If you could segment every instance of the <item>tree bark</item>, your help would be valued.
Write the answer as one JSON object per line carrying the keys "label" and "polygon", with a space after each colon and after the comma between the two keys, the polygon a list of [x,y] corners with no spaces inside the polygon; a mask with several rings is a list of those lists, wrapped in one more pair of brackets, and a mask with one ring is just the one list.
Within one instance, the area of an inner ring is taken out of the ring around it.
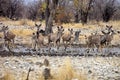
{"label": "tree bark", "polygon": [[46,23],[45,34],[48,34],[53,32],[52,28],[53,24],[53,18],[55,15],[56,9],[58,2],[58,0],[52,0],[52,3],[50,5],[50,0],[46,0],[46,4],[48,5],[46,5],[45,18]]}

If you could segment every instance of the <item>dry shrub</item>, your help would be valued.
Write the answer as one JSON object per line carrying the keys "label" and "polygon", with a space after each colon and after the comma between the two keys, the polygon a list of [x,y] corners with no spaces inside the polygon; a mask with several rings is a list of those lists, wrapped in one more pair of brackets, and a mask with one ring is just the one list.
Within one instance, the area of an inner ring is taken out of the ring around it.
{"label": "dry shrub", "polygon": [[2,32],[1,34],[0,32],[0,38],[4,37],[3,36]]}
{"label": "dry shrub", "polygon": [[15,80],[15,76],[10,72],[6,71],[8,72],[5,72],[3,77],[1,78],[0,79],[1,80]]}
{"label": "dry shrub", "polygon": [[39,75],[37,80],[44,80],[44,77],[41,73],[40,76]]}
{"label": "dry shrub", "polygon": [[67,57],[67,58],[63,60],[65,61],[63,66],[61,66],[58,70],[58,74],[56,74],[55,79],[56,80],[70,80],[75,79],[82,80],[86,80],[86,77],[84,75],[80,74],[79,74],[73,69],[70,58]]}
{"label": "dry shrub", "polygon": [[9,18],[5,17],[0,17],[0,21],[4,21],[11,20]]}
{"label": "dry shrub", "polygon": [[35,22],[31,20],[26,19],[22,19],[19,21],[21,26],[22,25],[34,26]]}
{"label": "dry shrub", "polygon": [[11,25],[19,26],[23,25],[34,26],[35,22],[31,20],[25,19],[20,19],[22,20],[14,21],[10,21]]}
{"label": "dry shrub", "polygon": [[35,31],[34,30],[24,29],[13,29],[12,32],[18,36],[23,36],[21,37],[28,36],[33,35],[31,34]]}

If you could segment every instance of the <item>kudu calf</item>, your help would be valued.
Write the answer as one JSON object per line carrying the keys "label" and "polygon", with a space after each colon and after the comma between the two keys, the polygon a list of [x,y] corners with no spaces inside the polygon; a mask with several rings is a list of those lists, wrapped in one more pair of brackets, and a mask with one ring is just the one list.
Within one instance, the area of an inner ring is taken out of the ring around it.
{"label": "kudu calf", "polygon": [[7,45],[9,46],[7,46],[10,51],[10,46],[9,45],[11,44],[9,44],[11,41],[14,46],[15,33],[14,35],[11,31],[10,32],[8,26],[3,26],[1,31],[3,31],[4,41],[4,48],[7,41]]}

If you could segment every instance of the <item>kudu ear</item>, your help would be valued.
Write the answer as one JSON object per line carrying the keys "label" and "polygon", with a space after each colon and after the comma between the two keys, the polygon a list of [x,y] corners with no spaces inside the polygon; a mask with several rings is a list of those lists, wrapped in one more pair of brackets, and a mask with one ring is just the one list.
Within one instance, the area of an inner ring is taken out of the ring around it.
{"label": "kudu ear", "polygon": [[32,34],[35,35],[34,31]]}
{"label": "kudu ear", "polygon": [[61,27],[57,26],[59,32],[60,29],[60,28]]}
{"label": "kudu ear", "polygon": [[112,25],[108,28],[111,29],[113,26]]}
{"label": "kudu ear", "polygon": [[61,30],[64,31],[64,29]]}
{"label": "kudu ear", "polygon": [[39,26],[36,24],[35,22],[35,26]]}
{"label": "kudu ear", "polygon": [[103,31],[102,32],[105,36],[107,33]]}
{"label": "kudu ear", "polygon": [[8,30],[9,29],[7,25],[5,28],[5,30]]}
{"label": "kudu ear", "polygon": [[59,26],[56,27],[59,28]]}
{"label": "kudu ear", "polygon": [[63,27],[64,26],[61,26],[61,30]]}
{"label": "kudu ear", "polygon": [[69,31],[70,31],[69,27],[68,30]]}
{"label": "kudu ear", "polygon": [[4,29],[6,27],[4,26],[1,28]]}
{"label": "kudu ear", "polygon": [[106,25],[107,28],[110,28],[108,27],[110,26]]}
{"label": "kudu ear", "polygon": [[39,24],[39,26],[40,28],[42,24]]}
{"label": "kudu ear", "polygon": [[73,29],[70,30],[73,31]]}

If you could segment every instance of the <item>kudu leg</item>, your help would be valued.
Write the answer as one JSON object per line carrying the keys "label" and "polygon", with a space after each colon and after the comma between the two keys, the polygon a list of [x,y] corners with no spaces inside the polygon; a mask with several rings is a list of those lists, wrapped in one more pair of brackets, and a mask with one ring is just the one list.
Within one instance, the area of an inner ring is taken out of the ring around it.
{"label": "kudu leg", "polygon": [[6,51],[6,41],[4,39],[3,47]]}
{"label": "kudu leg", "polygon": [[11,55],[13,55],[13,53],[11,49],[10,43],[12,42],[8,41],[7,47]]}
{"label": "kudu leg", "polygon": [[66,51],[68,43],[66,41],[66,44],[64,43],[65,50],[64,48],[65,52]]}

